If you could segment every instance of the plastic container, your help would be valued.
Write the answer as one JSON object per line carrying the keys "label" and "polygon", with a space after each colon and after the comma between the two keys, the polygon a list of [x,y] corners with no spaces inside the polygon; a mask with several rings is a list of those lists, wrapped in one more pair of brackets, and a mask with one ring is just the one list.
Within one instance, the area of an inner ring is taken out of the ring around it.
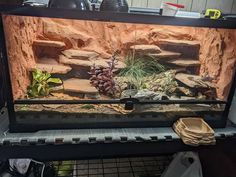
{"label": "plastic container", "polygon": [[182,5],[171,3],[162,3],[161,7],[162,11],[162,15],[165,16],[175,16],[178,11],[180,8],[184,8],[184,6]]}
{"label": "plastic container", "polygon": [[190,133],[199,134],[203,134],[210,135],[214,134],[214,132],[204,120],[200,118],[182,118],[178,121],[180,121],[184,127],[186,132]]}
{"label": "plastic container", "polygon": [[189,152],[181,152],[179,153],[178,153],[165,172],[160,176],[162,177],[203,177],[201,164],[197,153]]}
{"label": "plastic container", "polygon": [[176,122],[173,126],[174,129],[176,133],[180,136],[184,143],[190,145],[194,146],[205,145],[214,145],[216,141],[215,142],[214,132],[204,120],[200,118],[182,118]]}

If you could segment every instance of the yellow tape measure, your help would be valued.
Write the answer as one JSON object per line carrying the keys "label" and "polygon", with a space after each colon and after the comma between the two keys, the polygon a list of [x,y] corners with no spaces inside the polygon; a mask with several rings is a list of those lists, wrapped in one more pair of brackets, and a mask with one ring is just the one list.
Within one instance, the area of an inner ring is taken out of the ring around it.
{"label": "yellow tape measure", "polygon": [[205,17],[207,18],[214,19],[219,19],[221,16],[221,11],[216,9],[207,9],[205,13]]}

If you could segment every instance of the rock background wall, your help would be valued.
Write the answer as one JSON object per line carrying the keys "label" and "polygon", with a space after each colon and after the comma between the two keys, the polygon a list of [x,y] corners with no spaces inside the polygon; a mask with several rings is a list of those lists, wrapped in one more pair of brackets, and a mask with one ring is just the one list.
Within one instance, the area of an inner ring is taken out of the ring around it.
{"label": "rock background wall", "polygon": [[199,28],[195,29],[194,37],[201,42],[200,60],[201,64],[201,74],[208,74],[212,77],[216,79],[217,93],[218,97],[222,99],[227,98],[231,84],[232,79],[234,74],[236,58],[236,43],[235,45],[236,37],[236,30],[224,29],[215,29]]}
{"label": "rock background wall", "polygon": [[185,27],[132,24],[84,21],[74,20],[51,19],[45,18],[40,20],[35,18],[27,18],[5,17],[5,21],[6,35],[9,42],[8,47],[10,64],[11,68],[13,88],[15,98],[20,98],[25,94],[27,86],[29,85],[29,73],[26,68],[30,65],[35,65],[35,60],[34,53],[32,49],[32,42],[37,36],[37,39],[60,41],[64,42],[66,45],[65,49],[80,49],[98,52],[101,57],[105,59],[110,57],[117,49],[123,56],[126,54],[129,47],[135,44],[154,44],[159,46],[160,39],[173,39],[182,40],[199,41],[201,45],[199,58],[201,65],[200,75],[207,75],[213,78],[217,86],[217,94],[219,98],[226,98],[230,87],[230,82],[234,72],[236,59],[236,47],[235,43],[236,37],[236,31],[234,30]]}
{"label": "rock background wall", "polygon": [[191,40],[196,40],[201,43],[200,54],[199,58],[201,63],[201,75],[208,75],[213,78],[214,78],[217,86],[217,94],[219,98],[224,99],[227,97],[229,90],[235,67],[236,57],[236,46],[235,42],[236,38],[236,30],[224,29],[195,28],[191,27],[160,26],[156,25],[130,24],[98,22],[67,20],[53,19],[43,19],[43,36],[49,39],[63,40],[69,47],[76,48],[81,48],[94,51],[101,53],[106,59],[115,51],[120,49],[124,53],[131,45],[138,44],[152,44],[159,45],[159,39],[166,39]]}
{"label": "rock background wall", "polygon": [[30,83],[30,76],[28,71],[28,67],[35,65],[35,58],[34,53],[32,47],[32,43],[34,39],[36,39],[38,29],[39,19],[27,17],[4,16],[3,21],[4,19],[4,25],[5,37],[7,41],[7,48],[9,64],[10,68],[13,91],[14,99],[20,98],[24,98],[25,94],[26,94],[27,88]]}
{"label": "rock background wall", "polygon": [[192,31],[191,28],[148,25],[138,24],[99,22],[89,21],[72,20],[50,19],[43,19],[43,33],[38,37],[41,39],[57,40],[65,42],[67,44],[67,48],[77,48],[94,51],[101,54],[103,58],[109,58],[113,52],[119,50],[124,53],[126,52],[131,45],[138,44],[159,44],[159,39],[164,39],[168,38],[173,39],[189,40],[193,40],[193,37],[189,33]]}

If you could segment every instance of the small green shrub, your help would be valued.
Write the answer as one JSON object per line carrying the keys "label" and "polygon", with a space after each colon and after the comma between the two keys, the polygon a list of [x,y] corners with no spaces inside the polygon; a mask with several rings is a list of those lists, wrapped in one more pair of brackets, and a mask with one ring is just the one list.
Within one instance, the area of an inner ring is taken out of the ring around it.
{"label": "small green shrub", "polygon": [[147,55],[148,56],[144,56],[141,58],[140,59],[144,64],[144,69],[147,73],[149,75],[156,74],[166,71],[166,67],[159,63],[158,59],[155,58],[151,56]]}
{"label": "small green shrub", "polygon": [[143,79],[147,74],[148,73],[144,70],[145,64],[143,61],[138,58],[134,58],[132,55],[128,55],[125,59],[125,61],[126,67],[120,71],[120,76],[126,77],[128,81],[135,89],[139,89],[141,87]]}
{"label": "small green shrub", "polygon": [[62,83],[61,79],[57,78],[52,78],[50,73],[41,71],[42,70],[34,70],[32,73],[32,82],[28,89],[28,91],[27,95],[32,98],[34,98],[48,96],[52,90],[53,86],[53,84],[62,84]]}
{"label": "small green shrub", "polygon": [[150,56],[139,56],[141,57],[134,55],[127,55],[125,59],[126,68],[122,69],[119,75],[123,77],[126,77],[131,86],[132,87],[136,89],[142,89],[144,86],[144,78],[151,75],[159,73],[165,71],[165,67],[162,65],[154,58]]}

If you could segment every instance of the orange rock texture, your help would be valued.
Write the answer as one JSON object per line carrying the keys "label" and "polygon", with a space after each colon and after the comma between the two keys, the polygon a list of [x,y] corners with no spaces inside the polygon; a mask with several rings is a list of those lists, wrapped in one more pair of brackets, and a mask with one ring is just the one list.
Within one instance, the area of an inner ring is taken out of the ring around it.
{"label": "orange rock texture", "polygon": [[[101,58],[106,59],[110,57],[115,51],[119,51],[121,56],[125,56],[129,51],[131,46],[136,45],[153,45],[160,46],[160,41],[164,39],[179,40],[198,41],[200,44],[199,60],[201,65],[200,75],[213,77],[217,87],[217,96],[221,99],[226,99],[228,94],[235,68],[236,56],[236,30],[228,29],[216,29],[174,26],[166,26],[142,24],[117,23],[109,22],[103,22],[62,19],[58,19],[23,17],[12,17],[4,17],[5,28],[11,73],[12,84],[15,99],[21,98],[25,95],[27,86],[29,85],[29,71],[26,70],[30,65],[34,65],[36,60],[35,53],[32,46],[32,42],[36,39],[41,40],[48,40],[59,41],[65,43],[64,49],[77,49],[96,52]],[[46,51],[45,52],[51,53],[54,51]]]}
{"label": "orange rock texture", "polygon": [[35,18],[30,18],[10,16],[3,16],[4,24],[4,29],[6,41],[9,65],[10,70],[11,82],[13,91],[13,95],[15,99],[24,98],[25,94],[26,94],[27,88],[30,83],[30,74],[28,70],[28,66],[34,66],[36,61],[32,47],[33,40],[37,38],[37,32],[39,21],[39,19]]}
{"label": "orange rock texture", "polygon": [[235,42],[236,38],[236,30],[228,29],[216,29],[200,28],[196,28],[195,31],[194,37],[201,42],[200,56],[201,68],[201,74],[207,74],[216,79],[217,94],[219,99],[226,99],[228,95],[234,75],[236,62],[236,46]]}

